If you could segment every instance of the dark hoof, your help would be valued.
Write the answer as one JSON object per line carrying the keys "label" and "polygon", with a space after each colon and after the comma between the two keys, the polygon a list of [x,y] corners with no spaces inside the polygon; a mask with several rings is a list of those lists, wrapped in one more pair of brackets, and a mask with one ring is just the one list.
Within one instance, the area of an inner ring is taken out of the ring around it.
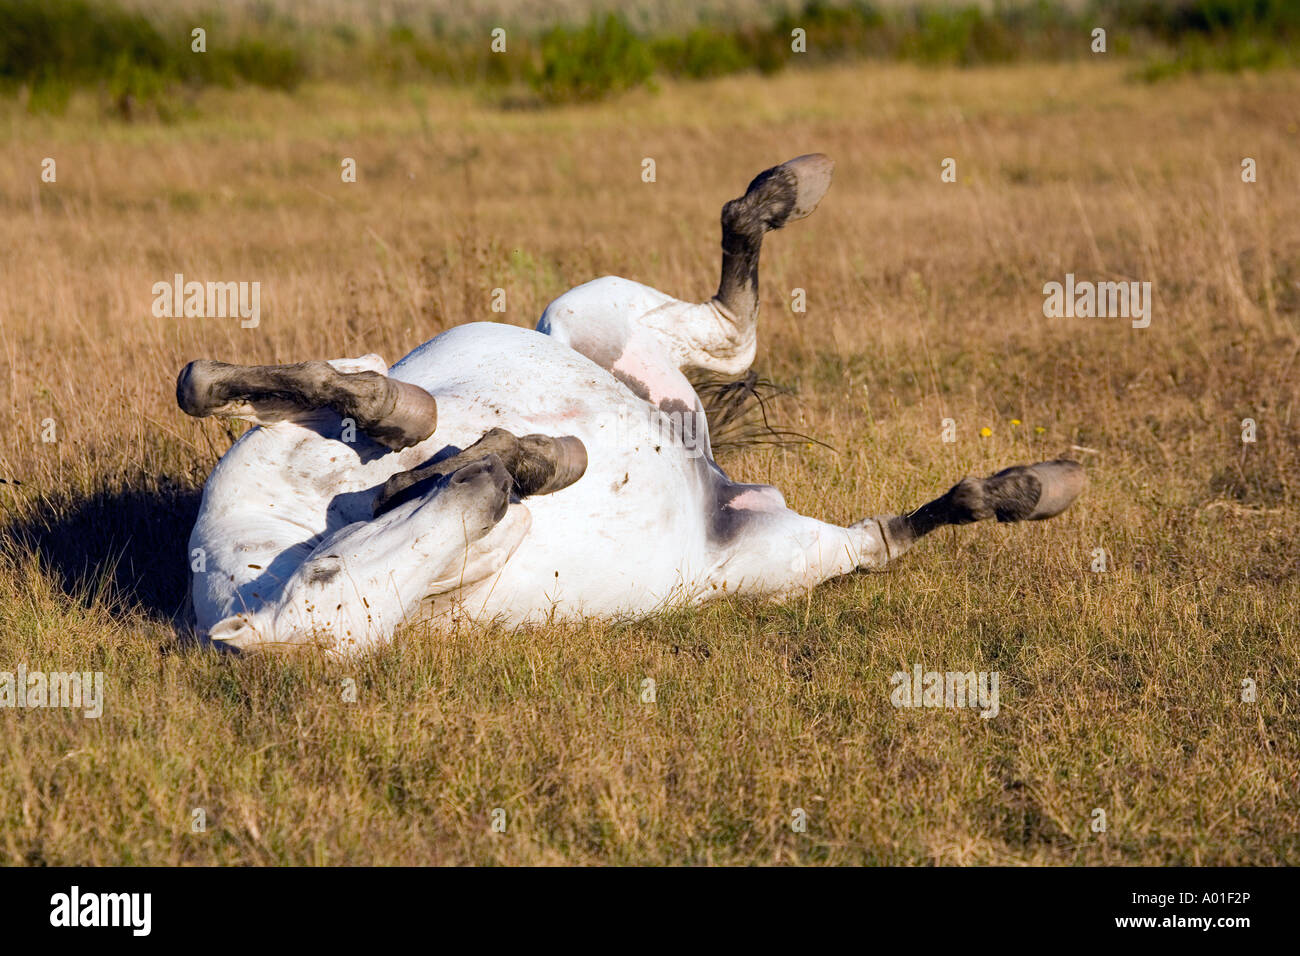
{"label": "dark hoof", "polygon": [[227,366],[223,363],[205,359],[191,361],[182,369],[178,376],[176,388],[177,403],[181,410],[192,417],[206,417],[221,403],[212,401],[212,387],[217,378],[216,371]]}
{"label": "dark hoof", "polygon": [[523,451],[521,466],[515,473],[516,488],[521,497],[552,493],[563,489],[579,480],[585,473],[588,463],[588,459],[585,447],[581,440],[574,436],[555,437],[539,435],[526,435],[519,440]]}
{"label": "dark hoof", "polygon": [[1070,460],[1058,460],[1027,466],[1014,466],[996,474],[983,481],[984,496],[988,507],[1000,522],[1042,520],[1059,515],[1077,498],[1086,485],[1086,476],[1081,465]]}
{"label": "dark hoof", "polygon": [[804,218],[812,213],[830,186],[834,163],[823,154],[808,154],[763,171],[751,181],[743,198],[724,205],[723,222],[744,234],[780,229],[788,223]]}
{"label": "dark hoof", "polygon": [[796,193],[793,207],[784,222],[795,221],[806,217],[813,212],[830,187],[835,163],[825,154],[814,153],[804,155],[786,162],[777,168],[786,170],[794,176]]}
{"label": "dark hoof", "polygon": [[1070,460],[1055,460],[1034,465],[1028,470],[1039,479],[1042,491],[1036,507],[1027,520],[1041,520],[1057,516],[1072,504],[1087,486],[1087,476],[1081,464]]}
{"label": "dark hoof", "polygon": [[377,442],[393,450],[400,450],[422,442],[435,433],[437,422],[437,403],[433,396],[419,386],[393,378],[386,378],[392,405],[387,411],[376,419],[358,422],[364,432]]}

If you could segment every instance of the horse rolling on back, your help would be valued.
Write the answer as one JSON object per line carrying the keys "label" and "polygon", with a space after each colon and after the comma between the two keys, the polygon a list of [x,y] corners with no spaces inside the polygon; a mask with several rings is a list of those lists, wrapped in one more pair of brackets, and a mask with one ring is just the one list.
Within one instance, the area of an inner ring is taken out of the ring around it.
{"label": "horse rolling on back", "polygon": [[1052,517],[1065,509],[1084,487],[1082,468],[1068,460],[1013,467],[985,479],[967,477],[936,499],[907,514],[870,517],[843,528],[791,511],[776,487],[732,482],[712,458],[705,409],[687,374],[741,376],[750,368],[757,346],[759,252],[764,234],[810,214],[829,188],[833,163],[814,153],[766,170],[722,210],[722,276],[712,300],[693,304],[617,276],[601,278],[573,289],[549,304],[534,331],[495,323],[462,324],[421,345],[391,368],[377,356],[252,368],[199,359],[181,370],[177,402],[188,415],[238,417],[257,423],[224,455],[208,479],[189,548],[203,560],[191,583],[197,630],[214,643],[243,650],[307,645],[345,656],[383,645],[403,623],[424,620],[447,628],[464,621],[530,622],[638,615],[734,593],[784,597],[853,571],[880,569],[937,526],[985,520],[1018,521]]}

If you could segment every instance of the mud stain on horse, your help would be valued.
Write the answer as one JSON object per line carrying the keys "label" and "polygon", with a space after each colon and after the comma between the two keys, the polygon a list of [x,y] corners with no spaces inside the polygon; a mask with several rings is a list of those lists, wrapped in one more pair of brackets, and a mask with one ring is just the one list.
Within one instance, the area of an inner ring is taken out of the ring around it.
{"label": "mud stain on horse", "polygon": [[327,584],[335,578],[342,570],[342,562],[338,555],[327,555],[309,562],[311,566],[308,572],[306,580],[308,584],[317,584],[322,585]]}

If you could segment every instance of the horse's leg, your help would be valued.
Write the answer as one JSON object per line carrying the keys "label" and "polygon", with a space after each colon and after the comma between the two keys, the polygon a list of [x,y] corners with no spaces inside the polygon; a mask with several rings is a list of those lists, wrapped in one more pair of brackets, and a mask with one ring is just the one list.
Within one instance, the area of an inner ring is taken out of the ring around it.
{"label": "horse's leg", "polygon": [[999,523],[1047,519],[1061,514],[1086,487],[1086,475],[1081,465],[1071,460],[1055,460],[1028,466],[1013,466],[984,479],[967,476],[938,498],[907,514],[868,519],[879,523],[891,560],[909,549],[922,537],[939,526],[960,525],[995,517]]}
{"label": "horse's leg", "polygon": [[387,367],[377,355],[355,360],[315,361],[279,366],[239,366],[208,360],[195,360],[182,369],[177,382],[177,401],[182,410],[194,417],[216,416],[242,418],[263,425],[309,416],[322,408],[330,408],[343,417],[353,419],[360,430],[388,448],[402,449],[430,437],[436,426],[436,401],[420,387],[386,376]]}
{"label": "horse's leg", "polygon": [[703,582],[713,596],[729,593],[753,594],[778,598],[807,591],[823,581],[861,569],[881,569],[889,558],[880,526],[871,519],[847,528],[835,526],[787,509],[776,489],[751,487],[720,508],[714,524],[715,553],[719,556]]}
{"label": "horse's leg", "polygon": [[514,493],[521,497],[552,493],[573,484],[584,474],[588,463],[586,450],[581,440],[573,436],[554,437],[536,434],[517,437],[504,429],[494,428],[468,448],[446,459],[427,463],[417,468],[395,474],[388,479],[373,505],[373,513],[378,516],[413,498],[426,494],[442,479],[467,464],[488,455],[496,455],[511,476]]}
{"label": "horse's leg", "polygon": [[415,616],[425,599],[475,584],[500,570],[529,529],[531,517],[525,505],[510,503],[511,477],[499,459],[487,455],[457,469],[434,493],[403,503],[372,521],[351,523],[321,540],[291,568],[283,568],[284,582],[265,602],[217,622],[207,632],[212,641],[243,650],[275,649],[291,645],[315,646],[340,655],[358,652],[388,641],[398,626]]}
{"label": "horse's leg", "polygon": [[754,360],[757,338],[759,256],[764,233],[811,214],[829,186],[834,163],[820,153],[799,157],[758,174],[742,197],[724,204],[721,215],[723,256],[719,292],[707,303],[684,302],[625,279],[606,277],[575,288],[548,305],[537,328],[560,339],[619,377],[639,396],[667,410],[664,400],[682,399],[691,408],[684,371],[699,370],[734,376],[744,373]]}
{"label": "horse's leg", "polygon": [[830,186],[834,163],[823,154],[808,154],[761,172],[749,185],[744,196],[724,204],[721,216],[723,256],[721,282],[713,301],[732,321],[738,332],[745,329],[751,338],[758,314],[758,268],[762,239],[765,233],[806,217],[812,213]]}
{"label": "horse's leg", "polygon": [[714,527],[720,559],[709,574],[710,584],[717,589],[775,595],[802,592],[829,578],[859,570],[878,570],[907,551],[923,536],[938,527],[995,518],[1000,522],[1049,519],[1063,512],[1083,490],[1087,480],[1080,464],[1072,461],[1061,460],[1009,468],[986,479],[965,478],[940,497],[907,514],[864,519],[847,528],[830,525],[788,510],[776,489],[752,488],[732,497],[720,506]]}

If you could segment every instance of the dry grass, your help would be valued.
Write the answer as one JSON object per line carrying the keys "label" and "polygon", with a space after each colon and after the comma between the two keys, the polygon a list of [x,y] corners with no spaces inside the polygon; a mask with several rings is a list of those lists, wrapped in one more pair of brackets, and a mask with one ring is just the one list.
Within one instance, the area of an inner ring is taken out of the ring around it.
{"label": "dry grass", "polygon": [[[1300,601],[1300,363],[1299,74],[1180,80],[1150,88],[1091,64],[956,72],[863,68],[674,87],[592,108],[518,113],[487,108],[470,93],[413,88],[381,93],[312,86],[295,98],[249,91],[208,95],[195,118],[173,127],[105,124],[88,98],[55,120],[0,106],[0,363],[5,426],[1,489],[0,668],[104,670],[109,703],[97,722],[58,711],[0,711],[0,859],[24,863],[350,862],[1300,863],[1297,612]],[[238,659],[174,645],[168,621],[185,591],[184,543],[202,480],[232,437],[218,424],[188,420],[172,404],[174,372],[193,356],[278,362],[379,351],[391,360],[448,325],[488,318],[491,288],[507,288],[510,322],[532,323],[550,297],[590,277],[617,272],[689,298],[709,295],[717,275],[717,211],[759,168],[812,149],[838,159],[837,181],[821,211],[768,242],[760,370],[800,390],[792,424],[838,448],[743,452],[722,462],[736,476],[779,484],[794,507],[840,522],[920,503],[962,475],[1087,447],[1093,487],[1075,509],[1054,523],[941,532],[884,575],[851,577],[784,606],[732,602],[641,623],[432,636],[417,629],[362,664]],[[1141,332],[1122,320],[1042,318],[1042,284],[1071,270],[1083,278],[1153,281],[1156,318]],[[263,324],[152,318],[150,285],[173,274],[263,283]],[[891,708],[888,677],[913,665],[1002,673],[1001,715]],[[358,159],[360,182],[339,182],[342,156]],[[43,156],[57,158],[58,184],[38,182]],[[1240,182],[1241,157],[1258,159],[1259,183]],[[940,183],[939,162],[957,158],[959,183]],[[792,288],[808,290],[808,314],[789,312]],[[1242,418],[1259,421],[1259,443],[1241,444]],[[1110,572],[1089,572],[1095,547],[1109,550]],[[658,161],[658,183],[639,181],[644,156]],[[958,422],[957,444],[939,442],[943,417]],[[639,702],[644,677],[658,681],[658,703]],[[1257,703],[1239,702],[1244,677],[1259,682]],[[507,833],[490,832],[492,808],[508,811]],[[193,807],[207,810],[207,832],[189,832]],[[791,832],[793,808],[808,810],[808,833]],[[1109,816],[1105,834],[1088,829],[1095,807]],[[41,442],[42,420],[55,420],[58,442]],[[358,701],[342,701],[344,679],[357,681]]]}

